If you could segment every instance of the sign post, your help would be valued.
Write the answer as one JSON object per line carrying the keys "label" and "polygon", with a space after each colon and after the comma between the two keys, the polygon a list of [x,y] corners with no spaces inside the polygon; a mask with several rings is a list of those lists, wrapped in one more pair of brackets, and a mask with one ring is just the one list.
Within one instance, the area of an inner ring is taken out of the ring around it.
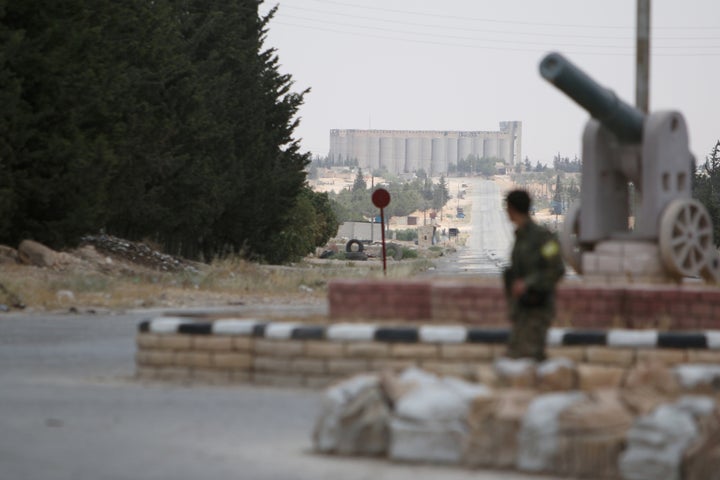
{"label": "sign post", "polygon": [[384,209],[390,202],[390,195],[388,191],[382,188],[379,188],[372,193],[372,201],[375,206],[380,209],[381,225],[382,254],[383,260],[383,270],[385,276],[386,274],[386,255],[385,234],[385,230]]}

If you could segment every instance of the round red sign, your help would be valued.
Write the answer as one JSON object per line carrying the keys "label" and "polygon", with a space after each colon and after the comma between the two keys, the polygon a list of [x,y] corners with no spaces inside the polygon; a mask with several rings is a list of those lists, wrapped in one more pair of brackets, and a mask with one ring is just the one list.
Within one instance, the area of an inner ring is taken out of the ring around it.
{"label": "round red sign", "polygon": [[379,188],[373,192],[372,197],[372,201],[374,205],[378,208],[385,208],[390,202],[390,195],[388,191],[382,188]]}

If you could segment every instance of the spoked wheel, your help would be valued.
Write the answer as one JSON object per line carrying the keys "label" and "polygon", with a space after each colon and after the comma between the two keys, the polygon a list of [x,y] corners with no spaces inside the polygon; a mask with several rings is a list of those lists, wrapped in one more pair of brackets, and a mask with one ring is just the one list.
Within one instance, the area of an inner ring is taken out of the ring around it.
{"label": "spoked wheel", "polygon": [[560,240],[562,255],[564,259],[578,274],[582,274],[582,255],[583,251],[580,245],[579,239],[580,225],[580,204],[577,203],[571,206],[571,207],[566,215],[562,230],[560,234]]}
{"label": "spoked wheel", "polygon": [[663,262],[668,271],[677,277],[690,276],[706,276],[709,262],[714,260],[713,232],[712,221],[705,207],[695,199],[675,199],[665,209],[661,217],[659,237],[660,254]]}

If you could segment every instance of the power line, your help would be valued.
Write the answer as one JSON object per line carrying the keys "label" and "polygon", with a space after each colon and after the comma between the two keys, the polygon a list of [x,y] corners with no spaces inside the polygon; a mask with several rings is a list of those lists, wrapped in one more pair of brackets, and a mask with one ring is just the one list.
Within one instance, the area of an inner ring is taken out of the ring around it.
{"label": "power line", "polygon": [[[549,49],[538,49],[507,47],[457,43],[452,43],[390,36],[367,33],[353,32],[345,30],[340,30],[322,26],[306,25],[279,21],[275,20],[274,24],[306,29],[323,31],[345,35],[372,38],[430,45],[456,47],[485,50],[522,52],[535,53],[545,53]],[[674,57],[715,57],[720,56],[720,52],[708,52],[704,53],[691,51],[682,53],[654,53],[653,56]],[[626,53],[622,52],[600,52],[578,51],[565,51],[569,54],[584,55],[615,56],[634,56],[634,52],[630,51]]]}
{"label": "power line", "polygon": [[[444,33],[431,33],[396,29],[342,22],[329,22],[324,20],[293,15],[284,14],[283,17],[304,21],[314,22],[335,27],[341,26],[366,30],[371,30],[401,34],[418,35],[425,38],[432,37],[430,38],[495,42],[503,44],[530,45],[545,45],[549,47],[598,48],[625,49],[634,48],[633,44],[622,45],[596,44],[583,43],[583,44],[529,41],[517,40],[510,40],[494,38],[485,38],[443,34]],[[664,49],[686,49],[690,47],[697,49],[720,49],[720,45],[707,45],[691,46],[687,45],[679,46],[661,46],[655,45],[655,48]]]}
{"label": "power line", "polygon": [[[617,40],[635,40],[635,36],[614,36],[609,38],[608,35],[591,35],[560,33],[532,32],[526,32],[515,30],[496,30],[484,28],[458,26],[456,25],[445,25],[425,23],[411,22],[401,20],[384,18],[375,16],[359,15],[342,12],[331,11],[283,4],[279,12],[281,16],[288,16],[283,12],[287,9],[333,16],[337,16],[345,18],[368,20],[397,25],[405,25],[418,27],[448,29],[459,31],[491,33],[506,35],[513,35],[537,37],[566,38],[599,39],[606,40],[610,39]],[[653,41],[674,40],[700,40],[704,41],[711,40],[720,40],[720,37],[701,37],[697,36],[689,37],[665,37],[653,36]]]}
{"label": "power line", "polygon": [[[484,38],[442,34],[429,34],[424,32],[401,30],[374,26],[360,25],[351,23],[337,22],[328,22],[316,19],[286,14],[284,17],[305,21],[317,22],[337,27],[338,26],[402,34],[419,35],[425,37],[439,38],[461,40],[468,40],[489,41],[507,44],[532,45],[538,45],[538,42],[532,41],[512,40],[508,40],[492,38]],[[584,47],[603,48],[631,48],[633,45],[603,45],[581,44],[553,43],[556,46]]]}
{"label": "power line", "polygon": [[[412,26],[434,28],[450,28],[454,30],[489,33],[508,34],[527,36],[534,36],[583,38],[594,39],[607,39],[607,35],[580,35],[562,34],[546,33],[542,32],[534,33],[506,30],[495,30],[483,28],[477,28],[449,25],[443,25],[413,22],[409,22],[400,20],[368,16],[337,12],[327,11],[316,9],[299,7],[292,5],[282,5],[280,13],[286,15],[282,10],[288,9],[319,13],[326,15],[338,16],[346,18],[370,20],[379,22]],[[614,38],[632,40],[632,36],[616,37]]]}
{"label": "power line", "polygon": [[[531,22],[474,17],[450,15],[445,14],[421,12],[368,6],[333,0],[313,0],[313,1],[326,4],[337,5],[366,10],[371,10],[389,13],[397,13],[405,15],[412,15],[436,18],[444,18],[456,20],[518,25],[571,28],[623,29],[634,30],[636,26],[632,25],[625,26],[617,25],[568,24],[539,22]],[[669,27],[660,26],[653,29],[672,30],[720,30],[720,26],[711,27],[707,26],[693,26],[681,27],[677,26]]]}

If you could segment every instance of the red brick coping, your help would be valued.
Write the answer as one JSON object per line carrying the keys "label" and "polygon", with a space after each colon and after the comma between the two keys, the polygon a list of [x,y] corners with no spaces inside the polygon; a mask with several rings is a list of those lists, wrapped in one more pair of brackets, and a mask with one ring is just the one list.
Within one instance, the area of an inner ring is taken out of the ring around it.
{"label": "red brick coping", "polygon": [[[457,281],[375,280],[353,280],[331,280],[328,291],[330,320],[394,320],[475,325],[493,327],[507,325],[507,308],[501,286],[481,285]],[[651,328],[663,330],[699,330],[720,328],[720,289],[716,287],[696,286],[592,286],[576,284],[565,284],[560,286],[557,297],[557,311],[555,326],[605,329],[610,328]]]}

